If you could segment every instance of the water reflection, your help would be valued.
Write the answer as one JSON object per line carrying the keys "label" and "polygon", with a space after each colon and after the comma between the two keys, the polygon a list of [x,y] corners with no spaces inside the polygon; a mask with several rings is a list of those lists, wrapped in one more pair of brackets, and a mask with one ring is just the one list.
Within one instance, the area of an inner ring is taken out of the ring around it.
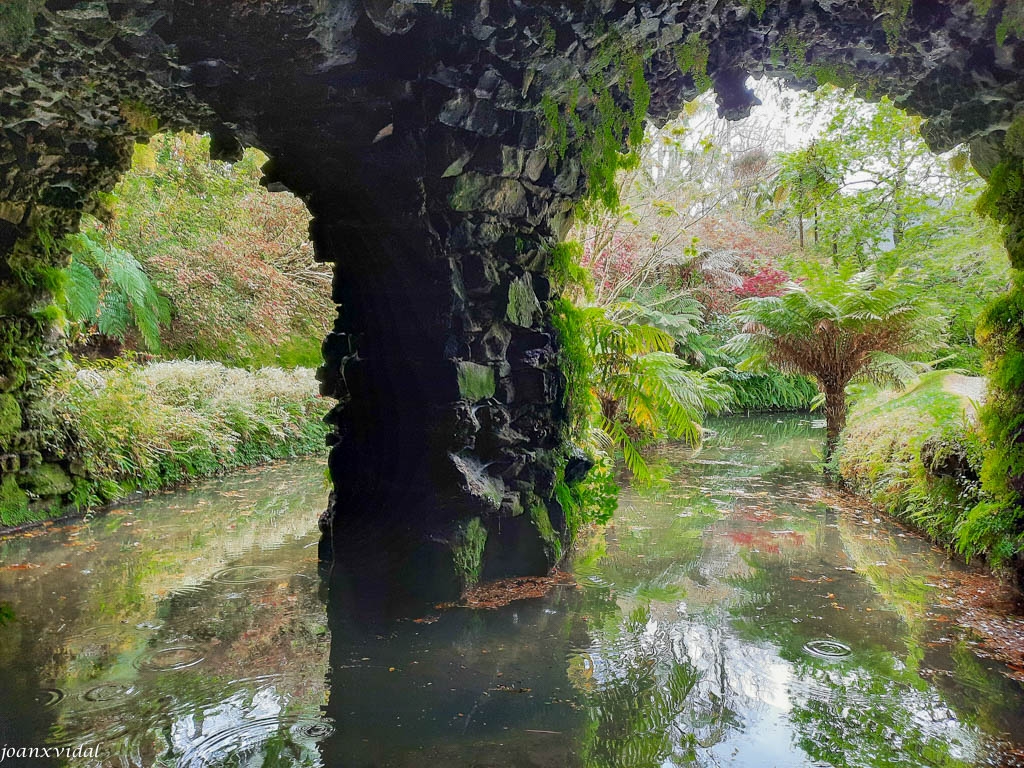
{"label": "water reflection", "polygon": [[316,558],[315,516],[324,495],[319,462],[281,464],[133,504],[94,520],[0,542],[0,744],[101,745],[102,760],[72,765],[163,766],[497,766],[561,768],[696,766],[1014,766],[1024,737],[1024,689],[979,655],[939,601],[939,585],[958,568],[926,544],[835,504],[820,488],[814,451],[821,440],[807,421],[774,418],[723,420],[716,438],[697,453],[669,447],[662,458],[680,468],[667,489],[646,497],[627,491],[616,523],[587,541],[575,557],[576,584],[561,584],[546,597],[490,611],[448,610],[397,601],[395,593],[343,568],[322,579]]}

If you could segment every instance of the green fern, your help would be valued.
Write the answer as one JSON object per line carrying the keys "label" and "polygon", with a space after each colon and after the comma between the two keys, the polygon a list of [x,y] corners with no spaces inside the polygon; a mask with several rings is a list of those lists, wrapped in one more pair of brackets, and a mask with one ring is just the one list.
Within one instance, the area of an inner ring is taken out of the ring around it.
{"label": "green fern", "polygon": [[614,449],[621,452],[627,468],[638,484],[648,484],[655,478],[641,450],[652,441],[665,438],[680,439],[693,443],[700,440],[700,421],[706,413],[717,413],[724,409],[731,397],[730,389],[717,379],[718,371],[701,373],[692,369],[674,353],[676,339],[664,330],[645,324],[615,320],[616,315],[628,315],[632,311],[620,305],[577,308],[565,299],[555,301],[555,321],[562,343],[563,366],[568,378],[567,397],[576,439],[595,452]]}
{"label": "green fern", "polygon": [[63,242],[73,257],[65,272],[67,277],[62,308],[70,325],[72,339],[85,337],[97,333],[123,342],[131,332],[137,333],[145,348],[152,353],[160,350],[160,326],[170,321],[170,306],[166,299],[158,294],[139,262],[130,253],[102,242],[98,233],[88,232],[68,236]]}
{"label": "green fern", "polygon": [[804,267],[802,284],[791,283],[785,294],[741,301],[731,315],[742,329],[723,348],[726,353],[745,357],[740,367],[749,370],[772,366],[784,373],[815,377],[825,397],[828,456],[834,451],[847,414],[845,390],[850,383],[865,380],[880,385],[904,386],[917,373],[904,357],[941,347],[946,325],[935,304],[921,299],[912,286],[900,285],[898,273],[883,283],[873,269],[854,273],[852,267],[840,270],[811,263]]}

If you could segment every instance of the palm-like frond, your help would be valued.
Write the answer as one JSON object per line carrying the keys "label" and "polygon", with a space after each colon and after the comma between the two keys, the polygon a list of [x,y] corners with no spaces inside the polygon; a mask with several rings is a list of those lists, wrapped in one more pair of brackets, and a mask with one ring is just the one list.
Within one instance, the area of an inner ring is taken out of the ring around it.
{"label": "palm-like frond", "polygon": [[67,270],[68,279],[65,294],[65,313],[71,321],[83,327],[87,333],[93,326],[100,333],[123,341],[131,329],[137,331],[147,349],[159,351],[160,325],[169,321],[169,303],[156,290],[141,265],[130,253],[102,242],[92,233],[80,233],[66,238],[64,242],[71,252],[73,260]]}
{"label": "palm-like frond", "polygon": [[733,315],[743,329],[725,345],[727,352],[744,356],[746,366],[770,365],[786,371],[848,382],[857,378],[881,377],[889,381],[905,380],[908,370],[896,364],[896,358],[928,351],[942,344],[945,323],[935,306],[914,295],[894,280],[881,284],[873,269],[851,274],[816,266],[808,269],[804,284],[789,284],[783,296],[748,299],[739,303]]}
{"label": "palm-like frond", "polygon": [[727,352],[743,358],[742,367],[748,370],[766,366],[815,378],[824,396],[829,452],[833,451],[846,418],[845,389],[852,381],[865,380],[881,384],[903,385],[915,376],[914,368],[904,358],[929,351],[943,344],[945,322],[936,305],[913,294],[913,288],[900,284],[898,273],[882,283],[874,270],[837,270],[819,265],[807,266],[802,283],[789,284],[783,296],[747,299],[739,304],[732,315],[742,329],[724,347]]}
{"label": "palm-like frond", "polygon": [[673,333],[646,323],[619,321],[614,315],[627,316],[634,310],[629,306],[575,308],[564,303],[555,308],[562,339],[564,365],[569,368],[570,381],[587,381],[586,391],[569,391],[569,397],[585,401],[586,419],[594,425],[589,431],[591,447],[598,450],[618,449],[636,482],[643,484],[651,480],[651,471],[641,452],[643,445],[652,439],[667,437],[695,442],[700,440],[700,421],[706,413],[722,411],[731,396],[731,390],[716,379],[715,374],[693,371],[673,352],[677,342]]}

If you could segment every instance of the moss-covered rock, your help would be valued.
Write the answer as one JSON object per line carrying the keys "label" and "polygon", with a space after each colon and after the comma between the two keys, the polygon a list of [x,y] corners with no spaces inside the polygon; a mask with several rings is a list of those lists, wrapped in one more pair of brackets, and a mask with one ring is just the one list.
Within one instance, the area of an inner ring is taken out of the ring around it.
{"label": "moss-covered rock", "polygon": [[43,463],[22,476],[21,485],[27,490],[39,497],[61,496],[70,492],[73,487],[73,482],[69,475],[59,465]]}
{"label": "moss-covered rock", "polygon": [[15,397],[10,394],[0,394],[0,448],[8,448],[13,437],[21,429],[22,417],[21,409]]}
{"label": "moss-covered rock", "polygon": [[517,326],[529,328],[542,316],[542,310],[528,275],[524,275],[512,281],[509,287],[506,315],[508,320]]}
{"label": "moss-covered rock", "polygon": [[552,525],[546,505],[538,498],[530,505],[530,514],[534,525],[548,550],[549,558],[552,562],[560,561],[563,551],[562,541]]}
{"label": "moss-covered rock", "polygon": [[20,488],[13,475],[6,475],[0,483],[0,525],[5,526],[19,525],[27,520],[29,515],[28,495]]}
{"label": "moss-covered rock", "polygon": [[457,364],[457,373],[460,396],[465,399],[474,402],[491,397],[495,394],[496,385],[494,371],[491,367],[467,361],[462,361]]}
{"label": "moss-covered rock", "polygon": [[473,518],[459,530],[456,540],[452,547],[453,563],[462,581],[464,587],[470,587],[479,581],[482,569],[483,554],[487,539],[487,531],[479,518]]}

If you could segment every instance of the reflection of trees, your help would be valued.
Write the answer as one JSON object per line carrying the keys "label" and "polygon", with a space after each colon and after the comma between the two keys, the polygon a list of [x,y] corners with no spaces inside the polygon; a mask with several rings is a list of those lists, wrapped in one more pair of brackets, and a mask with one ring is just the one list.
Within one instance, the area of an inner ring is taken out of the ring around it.
{"label": "reflection of trees", "polygon": [[688,699],[700,677],[695,667],[684,659],[677,658],[665,647],[666,637],[664,633],[647,634],[650,612],[639,608],[622,624],[620,635],[613,641],[618,653],[605,658],[601,679],[596,689],[585,696],[590,722],[585,732],[582,754],[586,768],[657,768],[670,759],[673,765],[691,761],[695,756],[695,740],[683,716],[688,706]]}
{"label": "reflection of trees", "polygon": [[[923,598],[917,578],[899,567],[885,571],[880,552],[865,548],[858,553],[871,561],[872,580],[852,577],[844,582],[791,581],[788,570],[776,567],[768,558],[748,556],[758,574],[733,582],[739,588],[774,597],[734,604],[734,625],[747,641],[775,644],[779,656],[789,662],[790,680],[787,695],[792,707],[789,718],[798,731],[797,743],[812,759],[843,768],[903,765],[968,766],[978,748],[976,735],[949,706],[944,696],[918,674],[923,644],[918,609]],[[846,610],[834,609],[828,627],[852,647],[851,655],[840,659],[821,659],[805,651],[806,642],[820,637],[821,628],[802,619],[822,609],[822,589],[836,592]],[[873,601],[873,592],[894,602],[894,611],[860,612]]]}
{"label": "reflection of trees", "polygon": [[[316,712],[323,699],[326,634],[324,609],[313,587],[315,569],[306,543],[317,534],[311,513],[323,495],[320,463],[305,462],[241,473],[188,490],[126,506],[66,531],[0,544],[0,560],[18,546],[18,560],[40,565],[26,578],[8,585],[0,573],[0,588],[19,611],[18,620],[0,629],[0,684],[19,693],[13,702],[39,721],[17,731],[31,743],[100,742],[105,757],[124,765],[186,765],[197,749],[213,750],[221,759],[244,750],[250,765],[299,765],[319,757],[314,744],[300,730]],[[146,668],[147,660],[160,651],[183,647],[202,661],[182,668]],[[266,566],[270,575],[250,583],[218,581],[217,573],[227,566]],[[50,710],[32,706],[31,697],[41,686],[67,695]],[[0,695],[0,720],[7,719],[8,701]],[[60,591],[61,601],[46,603],[40,596]],[[14,672],[29,669],[38,680]],[[101,699],[88,698],[97,689]]]}
{"label": "reflection of trees", "polygon": [[914,689],[880,677],[865,668],[840,671],[819,665],[806,665],[798,674],[801,683],[812,688],[812,693],[794,705],[790,716],[800,733],[797,743],[812,758],[840,768],[909,765],[908,759],[914,759],[914,765],[966,768],[975,763],[971,756],[976,748],[972,739],[935,692]]}

